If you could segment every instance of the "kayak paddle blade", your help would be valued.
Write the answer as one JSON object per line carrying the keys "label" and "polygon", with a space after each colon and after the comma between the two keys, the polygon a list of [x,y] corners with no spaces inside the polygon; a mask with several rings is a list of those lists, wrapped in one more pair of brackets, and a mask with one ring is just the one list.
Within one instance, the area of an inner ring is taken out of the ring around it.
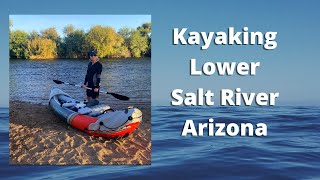
{"label": "kayak paddle blade", "polygon": [[52,80],[57,84],[62,84],[65,83],[59,80]]}
{"label": "kayak paddle blade", "polygon": [[129,100],[129,97],[121,95],[114,93],[109,93],[109,92],[107,93],[111,95],[115,98],[121,100]]}

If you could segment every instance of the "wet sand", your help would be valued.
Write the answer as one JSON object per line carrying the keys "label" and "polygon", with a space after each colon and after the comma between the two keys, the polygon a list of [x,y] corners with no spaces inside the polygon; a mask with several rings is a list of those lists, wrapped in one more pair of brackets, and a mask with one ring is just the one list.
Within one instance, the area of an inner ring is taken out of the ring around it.
{"label": "wet sand", "polygon": [[58,118],[48,106],[28,103],[24,102],[10,101],[10,128],[9,132],[10,148],[10,164],[15,165],[43,165],[47,164],[54,165],[83,165],[90,164],[121,165],[125,164],[134,165],[146,165],[151,164],[151,115],[150,108],[138,108],[142,110],[143,114],[143,120],[138,129],[127,137],[119,139],[108,139],[100,137],[93,137],[81,131],[76,129],[69,125],[64,121]]}

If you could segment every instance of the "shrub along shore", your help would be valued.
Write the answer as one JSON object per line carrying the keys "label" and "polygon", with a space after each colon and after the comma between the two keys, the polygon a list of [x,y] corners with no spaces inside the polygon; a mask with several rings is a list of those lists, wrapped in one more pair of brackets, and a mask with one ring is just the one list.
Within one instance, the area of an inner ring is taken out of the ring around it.
{"label": "shrub along shore", "polygon": [[116,31],[113,27],[97,25],[92,27],[86,32],[71,25],[66,26],[63,30],[63,37],[60,37],[55,27],[48,28],[43,30],[39,33],[35,31],[29,32],[21,30],[11,30],[12,24],[10,20],[9,48],[10,50],[10,59],[80,59],[87,58],[89,50],[96,50],[100,58],[130,58],[151,57],[151,23],[145,23],[135,29],[127,27],[124,27]]}

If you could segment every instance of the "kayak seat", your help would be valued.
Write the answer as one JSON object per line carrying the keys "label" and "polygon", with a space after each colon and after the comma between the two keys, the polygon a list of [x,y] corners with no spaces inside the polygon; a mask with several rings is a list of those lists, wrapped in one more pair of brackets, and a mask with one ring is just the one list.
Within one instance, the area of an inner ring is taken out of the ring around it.
{"label": "kayak seat", "polygon": [[110,106],[102,104],[98,105],[90,107],[87,106],[80,109],[78,111],[79,114],[87,115],[92,117],[96,117],[100,115],[105,113],[106,111],[110,109]]}
{"label": "kayak seat", "polygon": [[74,102],[66,102],[62,104],[62,107],[70,108],[76,105],[78,103]]}
{"label": "kayak seat", "polygon": [[131,108],[133,109],[127,109],[123,111],[117,111],[106,113],[98,117],[100,118],[96,121],[96,122],[89,125],[88,128],[90,130],[94,130],[92,131],[99,130],[101,131],[106,130],[116,130],[121,128],[127,124],[131,122],[141,118],[142,116],[142,112],[139,110],[135,108]]}

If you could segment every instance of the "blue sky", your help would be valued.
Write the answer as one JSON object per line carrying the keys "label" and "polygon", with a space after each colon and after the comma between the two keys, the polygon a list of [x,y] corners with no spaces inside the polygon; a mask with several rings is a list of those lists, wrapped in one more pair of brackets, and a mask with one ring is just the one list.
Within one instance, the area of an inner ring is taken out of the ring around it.
{"label": "blue sky", "polygon": [[136,28],[146,22],[151,22],[151,15],[10,15],[10,19],[12,19],[13,23],[12,30],[24,30],[30,32],[34,30],[38,32],[47,28],[52,27],[56,28],[60,36],[63,36],[63,28],[69,24],[73,24],[76,28],[88,31],[93,25],[101,25],[114,27],[117,30],[125,26],[132,28]]}

